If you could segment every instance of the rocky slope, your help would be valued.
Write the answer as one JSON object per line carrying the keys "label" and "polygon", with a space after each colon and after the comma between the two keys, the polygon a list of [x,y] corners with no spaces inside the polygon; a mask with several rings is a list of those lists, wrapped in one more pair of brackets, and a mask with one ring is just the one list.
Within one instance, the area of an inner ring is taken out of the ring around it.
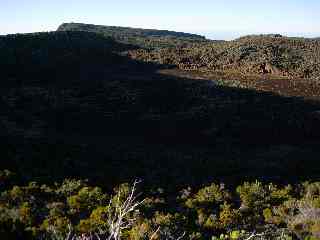
{"label": "rocky slope", "polygon": [[157,62],[162,64],[173,65],[185,70],[219,71],[228,72],[237,72],[244,75],[251,74],[268,74],[272,75],[299,78],[313,78],[319,80],[320,68],[320,40],[297,38],[290,38],[277,35],[259,35],[257,36],[249,36],[240,38],[233,41],[225,42],[219,42],[201,43],[192,46],[149,50],[142,49],[129,52],[132,58],[149,62]]}
{"label": "rocky slope", "polygon": [[[119,53],[129,51],[132,47],[97,34],[88,32],[58,31],[58,32],[8,36],[0,38],[0,78],[0,109],[0,154],[3,160],[1,166],[23,174],[27,178],[31,176],[48,179],[69,176],[84,176],[109,182],[117,183],[139,176],[148,184],[172,186],[176,184],[205,182],[212,177],[234,179],[249,178],[276,179],[280,176],[287,176],[286,179],[307,178],[318,174],[319,170],[318,158],[319,154],[319,126],[317,118],[320,107],[318,102],[311,102],[291,95],[283,97],[276,94],[216,84],[216,78],[208,79],[187,71],[183,74],[167,75],[161,73],[165,66],[135,61]],[[319,97],[319,87],[315,86],[314,96]]]}
{"label": "rocky slope", "polygon": [[64,23],[58,29],[58,31],[81,31],[98,33],[104,36],[111,37],[123,43],[135,45],[136,49],[129,52],[128,56],[134,59],[177,67],[183,70],[190,70],[233,72],[244,75],[255,74],[266,74],[277,76],[296,78],[310,78],[319,80],[320,72],[320,43],[319,39],[295,38],[282,36],[278,34],[260,35],[251,35],[239,38],[233,41],[214,41],[205,39],[205,37],[194,34],[160,30],[154,30],[131,28],[105,26],[76,23]]}

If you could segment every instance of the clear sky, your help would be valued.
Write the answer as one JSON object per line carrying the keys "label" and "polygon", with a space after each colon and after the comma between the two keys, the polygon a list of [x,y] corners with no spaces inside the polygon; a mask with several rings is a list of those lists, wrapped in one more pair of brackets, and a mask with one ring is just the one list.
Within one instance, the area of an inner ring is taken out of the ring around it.
{"label": "clear sky", "polygon": [[320,0],[202,0],[160,0],[156,1],[152,0],[0,0],[0,35],[9,33],[47,31],[55,30],[62,22],[78,22],[118,26],[125,26],[162,29],[199,33],[213,39],[230,39],[242,35],[258,33],[278,33],[288,35],[311,36],[320,36]]}

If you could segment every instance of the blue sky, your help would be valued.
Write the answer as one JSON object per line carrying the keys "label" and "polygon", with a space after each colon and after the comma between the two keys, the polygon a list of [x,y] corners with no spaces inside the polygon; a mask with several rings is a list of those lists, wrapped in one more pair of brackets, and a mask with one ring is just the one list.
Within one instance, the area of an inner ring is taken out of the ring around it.
{"label": "blue sky", "polygon": [[320,36],[320,0],[219,0],[196,0],[190,1],[168,0],[66,0],[0,0],[0,34],[23,32],[50,31],[56,29],[61,22],[80,22],[107,25],[163,29],[199,33],[214,39],[231,39],[242,35],[260,33],[278,33],[288,35],[311,36]]}

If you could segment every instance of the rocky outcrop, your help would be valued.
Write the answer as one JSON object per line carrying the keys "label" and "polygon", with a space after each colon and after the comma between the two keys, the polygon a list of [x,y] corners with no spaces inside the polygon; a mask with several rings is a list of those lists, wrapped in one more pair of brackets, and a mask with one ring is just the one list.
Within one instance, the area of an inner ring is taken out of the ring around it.
{"label": "rocky outcrop", "polygon": [[269,63],[264,63],[260,65],[259,72],[265,74],[269,74],[280,75],[282,73],[280,69],[273,65]]}
{"label": "rocky outcrop", "polygon": [[254,36],[244,37],[233,41],[201,43],[195,44],[191,46],[171,48],[166,48],[159,50],[136,50],[132,51],[138,60],[162,63],[164,59],[172,65],[184,70],[226,71],[231,71],[246,74],[268,74],[278,76],[284,76],[292,78],[304,78],[319,79],[320,67],[320,41],[309,39],[284,37],[280,35],[262,35],[260,36]]}

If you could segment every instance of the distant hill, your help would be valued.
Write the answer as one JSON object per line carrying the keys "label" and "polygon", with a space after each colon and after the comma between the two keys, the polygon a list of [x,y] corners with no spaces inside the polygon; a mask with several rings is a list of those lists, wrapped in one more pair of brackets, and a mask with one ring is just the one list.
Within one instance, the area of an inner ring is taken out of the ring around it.
{"label": "distant hill", "polygon": [[237,72],[244,75],[253,74],[268,74],[280,76],[299,78],[310,78],[319,79],[320,67],[320,43],[318,38],[313,39],[309,38],[286,37],[279,34],[251,35],[241,37],[232,41],[211,41],[200,35],[171,31],[146,29],[95,25],[91,24],[73,23],[64,23],[58,28],[58,32],[66,31],[89,32],[96,33],[105,37],[112,38],[117,41],[124,44],[130,44],[137,47],[129,52],[129,56],[134,59],[161,64],[170,65],[174,65],[183,70],[195,70],[233,72]]}
{"label": "distant hill", "polygon": [[178,45],[184,45],[201,42],[206,42],[210,41],[203,36],[188,33],[163,30],[146,29],[125,27],[107,26],[89,24],[77,23],[64,23],[58,27],[57,31],[82,31],[99,33],[105,36],[112,37],[117,40],[122,42],[139,45],[141,47],[151,48],[170,47],[174,47]]}

